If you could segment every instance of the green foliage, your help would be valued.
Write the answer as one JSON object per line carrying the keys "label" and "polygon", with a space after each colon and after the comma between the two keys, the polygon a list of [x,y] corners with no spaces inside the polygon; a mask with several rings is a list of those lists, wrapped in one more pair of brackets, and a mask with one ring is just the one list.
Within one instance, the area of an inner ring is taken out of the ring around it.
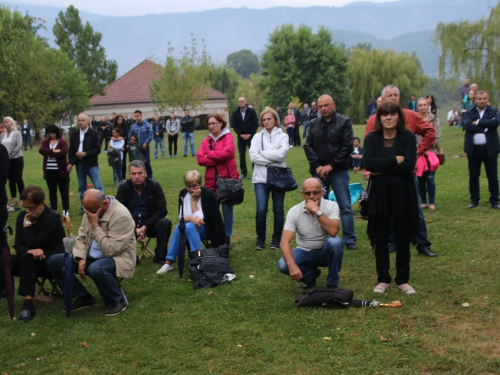
{"label": "green foliage", "polygon": [[416,55],[398,54],[393,51],[370,50],[364,49],[353,49],[348,64],[348,73],[353,101],[347,113],[352,119],[354,123],[361,123],[366,116],[366,108],[371,98],[380,96],[382,88],[389,84],[395,84],[400,90],[401,100],[402,106],[412,93],[420,93],[427,86],[427,77],[423,74]]}
{"label": "green foliage", "polygon": [[91,95],[98,94],[102,94],[106,85],[112,82],[116,79],[118,67],[116,61],[106,59],[105,49],[100,44],[103,35],[98,32],[95,32],[89,22],[83,25],[79,15],[78,9],[71,5],[67,8],[66,12],[60,11],[56,20],[53,30],[55,41],[59,46],[62,51],[66,53],[75,66],[81,70],[87,82],[88,90]]}
{"label": "green foliage", "polygon": [[234,68],[236,72],[244,78],[249,78],[250,74],[254,74],[258,73],[260,69],[258,57],[252,51],[248,50],[240,50],[240,51],[229,54],[226,59],[226,63],[229,68]]}
{"label": "green foliage", "polygon": [[13,117],[19,121],[25,118],[29,119],[30,123],[38,127],[58,121],[63,112],[77,113],[89,107],[88,93],[84,79],[80,71],[74,67],[67,55],[60,51],[52,48],[43,40],[35,35],[40,26],[37,20],[27,15],[23,17],[20,12],[15,11],[11,13],[9,9],[0,7],[0,72],[0,112]]}
{"label": "green foliage", "polygon": [[249,104],[256,110],[258,117],[266,105],[264,101],[264,97],[266,92],[260,89],[261,84],[263,77],[260,75],[250,74],[249,79],[244,79],[240,80],[236,93],[237,98],[244,96]]}
{"label": "green foliage", "polygon": [[174,48],[169,46],[164,68],[160,66],[158,79],[154,79],[150,87],[150,95],[152,100],[161,112],[167,109],[171,109],[180,108],[184,110],[191,108],[197,108],[208,99],[210,93],[207,86],[209,79],[209,71],[211,64],[211,59],[203,45],[201,53],[198,53],[198,45],[195,38],[192,37],[191,47],[185,46],[180,58],[174,57]]}
{"label": "green foliage", "polygon": [[445,78],[447,74],[469,76],[472,82],[476,82],[481,90],[500,92],[500,58],[500,5],[498,4],[491,8],[490,16],[475,22],[464,21],[448,23],[439,23],[436,29],[434,42],[441,45],[441,54],[439,62],[439,69],[440,77]]}
{"label": "green foliage", "polygon": [[229,109],[229,114],[235,111],[238,106],[237,100],[236,91],[241,80],[242,80],[239,74],[235,70],[224,65],[217,65],[212,64],[208,70],[208,85],[214,89],[219,91],[225,94],[226,96]]}
{"label": "green foliage", "polygon": [[269,43],[261,61],[263,79],[261,85],[261,89],[267,89],[265,96],[266,104],[273,107],[279,105],[284,108],[292,96],[297,96],[303,102],[315,101],[319,96],[326,93],[332,95],[337,104],[337,109],[341,112],[346,110],[351,101],[347,73],[347,64],[348,56],[344,47],[333,43],[331,31],[322,26],[315,35],[309,26],[302,25],[295,29],[293,25],[288,24],[276,29],[269,35]]}

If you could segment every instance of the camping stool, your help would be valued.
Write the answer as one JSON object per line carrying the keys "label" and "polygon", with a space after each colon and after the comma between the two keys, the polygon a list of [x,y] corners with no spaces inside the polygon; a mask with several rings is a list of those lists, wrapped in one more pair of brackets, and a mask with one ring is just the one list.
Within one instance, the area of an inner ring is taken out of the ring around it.
{"label": "camping stool", "polygon": [[121,284],[123,277],[115,277],[115,280],[121,292],[122,296],[122,297],[126,303],[127,307],[129,304],[129,303],[125,293],[124,292],[123,288]]}
{"label": "camping stool", "polygon": [[[59,288],[56,282],[52,277],[53,276],[45,275],[44,276],[38,277],[36,281],[37,287],[34,298],[35,300],[47,303],[53,303],[55,295],[62,296],[61,290]],[[46,283],[50,284],[50,292],[47,287]]]}
{"label": "camping stool", "polygon": [[147,239],[141,244],[141,248],[140,253],[138,259],[141,260],[146,254],[147,253],[151,254],[154,258],[155,254],[148,246],[151,238],[147,237]]}

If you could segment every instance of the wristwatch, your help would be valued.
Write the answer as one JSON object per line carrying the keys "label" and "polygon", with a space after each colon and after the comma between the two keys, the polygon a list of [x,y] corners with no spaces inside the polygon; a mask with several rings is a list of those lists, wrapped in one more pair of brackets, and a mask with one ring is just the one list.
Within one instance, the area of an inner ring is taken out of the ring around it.
{"label": "wristwatch", "polygon": [[316,214],[317,217],[319,217],[323,215],[325,213],[321,210],[319,210]]}

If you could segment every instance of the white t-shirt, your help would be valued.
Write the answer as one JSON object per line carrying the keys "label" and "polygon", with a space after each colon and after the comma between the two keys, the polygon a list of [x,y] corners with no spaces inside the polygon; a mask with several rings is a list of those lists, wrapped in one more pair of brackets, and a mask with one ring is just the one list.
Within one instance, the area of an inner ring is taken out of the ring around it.
{"label": "white t-shirt", "polygon": [[[198,217],[203,220],[205,218],[204,217],[202,209],[201,200],[200,198],[197,203],[198,211],[197,211],[193,214],[191,207],[191,196],[188,192],[183,199],[183,203],[184,217]],[[179,220],[182,216],[182,212],[181,211],[179,214]]]}

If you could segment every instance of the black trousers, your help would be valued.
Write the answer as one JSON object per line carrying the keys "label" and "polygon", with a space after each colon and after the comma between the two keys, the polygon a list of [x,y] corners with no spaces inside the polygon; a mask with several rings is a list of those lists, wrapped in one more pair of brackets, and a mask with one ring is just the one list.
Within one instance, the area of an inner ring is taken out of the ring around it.
{"label": "black trousers", "polygon": [[16,198],[16,184],[20,196],[24,189],[23,172],[24,164],[24,160],[23,156],[18,158],[10,159],[10,164],[8,177],[11,196],[12,198]]}
{"label": "black trousers", "polygon": [[488,156],[487,149],[486,147],[474,146],[473,152],[468,155],[469,181],[470,199],[471,203],[479,204],[480,198],[480,186],[479,181],[481,169],[481,164],[484,163],[486,174],[488,181],[488,186],[490,194],[490,198],[489,200],[492,205],[498,204],[499,200],[498,166],[498,155]]}
{"label": "black trousers", "polygon": [[22,296],[28,296],[34,297],[35,293],[37,277],[48,275],[50,274],[46,266],[46,259],[40,260],[35,260],[32,254],[26,253],[19,255],[12,255],[12,266],[11,268],[12,276],[20,276],[18,294]]}
{"label": "black trousers", "polygon": [[392,221],[394,225],[394,230],[396,242],[396,273],[395,282],[399,285],[408,283],[410,274],[410,239],[407,233],[407,219],[404,217],[393,218],[378,217],[370,217],[369,220],[376,220],[375,233],[375,249],[376,267],[379,283],[391,283],[390,266],[390,256],[388,248],[390,227]]}
{"label": "black trousers", "polygon": [[293,142],[294,146],[301,146],[301,140],[300,133],[301,135],[300,128],[301,124],[296,124],[296,126],[294,130],[294,138]]}
{"label": "black trousers", "polygon": [[178,155],[177,154],[178,145],[177,147],[178,137],[178,133],[173,136],[172,137],[169,133],[168,137],[168,141],[169,155],[172,156],[172,144],[174,147],[174,155]]}
{"label": "black trousers", "polygon": [[62,205],[64,211],[69,211],[69,178],[58,178],[59,173],[58,170],[46,170],[46,181],[49,192],[50,208],[57,211],[58,204],[57,195],[57,187],[61,195]]}
{"label": "black trousers", "polygon": [[253,135],[249,140],[245,140],[240,137],[238,137],[238,149],[240,160],[240,171],[241,175],[248,176],[248,173],[246,161],[247,147],[250,148]]}
{"label": "black trousers", "polygon": [[160,261],[164,262],[167,254],[167,246],[171,232],[172,228],[172,222],[167,218],[163,218],[158,220],[153,229],[147,229],[147,236],[151,238],[157,238],[157,245],[155,251],[155,261]]}

